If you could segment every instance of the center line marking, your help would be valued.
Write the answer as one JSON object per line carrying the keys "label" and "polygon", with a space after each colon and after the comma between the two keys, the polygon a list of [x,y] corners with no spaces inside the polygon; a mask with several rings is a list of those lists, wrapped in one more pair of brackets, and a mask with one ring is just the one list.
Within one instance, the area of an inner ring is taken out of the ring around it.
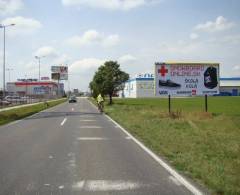
{"label": "center line marking", "polygon": [[89,141],[102,140],[109,140],[109,138],[99,137],[78,137],[77,140],[84,141]]}
{"label": "center line marking", "polygon": [[79,120],[82,122],[92,122],[97,120]]}
{"label": "center line marking", "polygon": [[130,181],[116,180],[91,180],[83,181],[85,180],[77,182],[73,185],[72,186],[73,190],[81,191],[96,192],[117,191],[132,190],[139,189],[142,185],[139,183]]}
{"label": "center line marking", "polygon": [[61,122],[61,125],[62,127],[67,120],[67,118],[63,118],[65,119]]}
{"label": "center line marking", "polygon": [[82,126],[79,128],[84,129],[82,128],[87,129],[99,129],[103,127],[97,126]]}

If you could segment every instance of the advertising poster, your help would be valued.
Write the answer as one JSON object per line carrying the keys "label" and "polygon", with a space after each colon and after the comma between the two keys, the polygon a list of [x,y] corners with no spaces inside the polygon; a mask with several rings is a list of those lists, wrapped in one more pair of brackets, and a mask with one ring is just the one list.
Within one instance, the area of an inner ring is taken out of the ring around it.
{"label": "advertising poster", "polygon": [[54,78],[53,77],[52,75],[52,79],[57,80],[68,80],[68,67],[66,66],[52,66],[51,68],[52,74],[55,74],[59,74],[59,79],[55,79],[54,79],[55,77],[56,78],[56,75],[55,76]]}
{"label": "advertising poster", "polygon": [[155,96],[164,96],[168,95],[179,96],[210,95],[219,94],[219,64],[215,63],[169,63],[155,63]]}

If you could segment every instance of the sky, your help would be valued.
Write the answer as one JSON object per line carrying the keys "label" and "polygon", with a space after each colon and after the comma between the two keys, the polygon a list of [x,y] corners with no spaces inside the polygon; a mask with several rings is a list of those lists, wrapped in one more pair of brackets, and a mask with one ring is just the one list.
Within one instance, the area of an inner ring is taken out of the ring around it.
{"label": "sky", "polygon": [[[33,0],[0,0],[0,24],[7,25],[14,22],[15,26],[6,27],[6,82],[15,80],[19,78],[38,78],[38,62],[33,56],[44,56],[41,60],[41,76],[51,77],[51,66],[64,65],[69,65],[69,82],[65,82],[65,89],[72,89],[77,88],[82,91],[87,91],[89,84],[97,68],[107,60],[118,61],[122,70],[129,73],[132,78],[139,73],[153,72],[155,62],[174,61],[220,62],[220,77],[240,77],[240,0],[234,0],[156,0],[43,0],[39,1]],[[2,62],[3,50],[3,29],[0,28],[0,88],[2,88],[3,68]]]}

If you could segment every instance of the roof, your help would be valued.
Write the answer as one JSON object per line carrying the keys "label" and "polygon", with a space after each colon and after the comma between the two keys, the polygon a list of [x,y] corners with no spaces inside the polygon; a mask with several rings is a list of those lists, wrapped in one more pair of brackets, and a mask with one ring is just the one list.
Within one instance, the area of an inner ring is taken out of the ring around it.
{"label": "roof", "polygon": [[161,65],[161,63],[165,64],[169,64],[184,65],[201,65],[199,64],[208,65],[218,65],[221,63],[215,62],[204,62],[198,61],[200,62],[196,61],[191,61],[193,62],[189,61],[168,61],[164,62],[159,62]]}

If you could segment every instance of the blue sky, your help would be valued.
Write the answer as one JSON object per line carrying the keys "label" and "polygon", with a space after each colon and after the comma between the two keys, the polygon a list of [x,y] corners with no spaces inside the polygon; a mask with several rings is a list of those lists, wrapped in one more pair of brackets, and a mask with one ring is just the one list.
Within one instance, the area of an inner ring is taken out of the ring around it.
{"label": "blue sky", "polygon": [[[116,60],[121,64],[121,68],[132,76],[139,73],[148,72],[153,72],[153,66],[156,61],[182,60],[187,61],[212,61],[221,63],[220,72],[221,77],[240,76],[240,0],[203,0],[199,1],[193,0],[89,0],[43,0],[39,1],[29,0],[0,0],[0,24],[16,23],[16,26],[7,28],[6,66],[13,69],[11,73],[11,80],[28,77],[38,78],[38,67],[35,55],[44,56],[41,65],[41,76],[50,76],[50,67],[53,65],[68,64],[70,71],[70,87],[82,90],[87,90],[89,82],[99,65],[103,64],[105,60]],[[0,28],[0,85],[2,87],[2,58],[3,32]],[[6,72],[6,80],[8,81],[8,72]]]}

